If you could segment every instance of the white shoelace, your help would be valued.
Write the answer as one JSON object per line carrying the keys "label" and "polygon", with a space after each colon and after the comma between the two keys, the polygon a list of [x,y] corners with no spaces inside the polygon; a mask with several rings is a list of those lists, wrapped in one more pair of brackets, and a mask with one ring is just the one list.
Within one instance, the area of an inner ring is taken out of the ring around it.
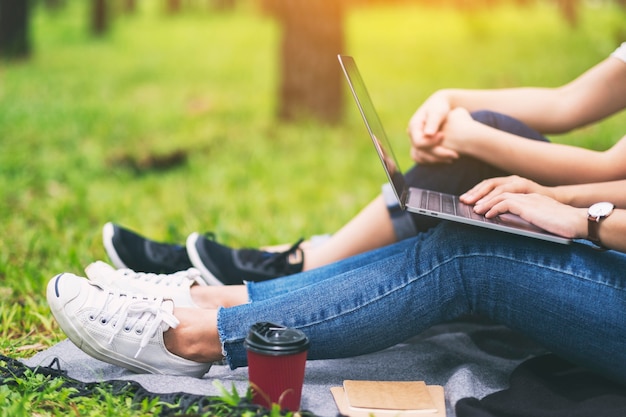
{"label": "white shoelace", "polygon": [[120,275],[121,278],[126,279],[131,279],[156,285],[169,286],[189,286],[189,282],[196,283],[200,285],[206,285],[201,278],[200,271],[194,268],[190,268],[190,269],[172,274],[161,274],[137,272],[130,269],[120,269],[114,272]]}
{"label": "white shoelace", "polygon": [[178,319],[165,307],[163,298],[159,297],[149,298],[126,294],[118,291],[108,290],[104,302],[97,313],[90,317],[94,320],[98,318],[104,326],[114,319],[111,324],[114,330],[108,342],[110,346],[121,330],[128,332],[132,331],[141,336],[139,347],[134,357],[138,357],[143,348],[147,346],[151,338],[159,331],[163,332],[171,328],[176,328],[179,323]]}

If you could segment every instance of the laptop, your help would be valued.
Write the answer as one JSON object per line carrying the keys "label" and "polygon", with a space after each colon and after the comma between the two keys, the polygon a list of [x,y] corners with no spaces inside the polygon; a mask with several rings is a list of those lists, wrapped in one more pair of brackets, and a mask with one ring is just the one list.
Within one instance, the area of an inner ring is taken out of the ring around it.
{"label": "laptop", "polygon": [[535,226],[516,215],[508,213],[489,219],[482,215],[475,213],[472,206],[462,203],[457,196],[439,192],[413,187],[407,187],[405,180],[379,118],[353,58],[345,55],[337,55],[351,91],[383,166],[401,209],[419,214],[487,228],[564,244],[569,244],[572,240],[548,232]]}

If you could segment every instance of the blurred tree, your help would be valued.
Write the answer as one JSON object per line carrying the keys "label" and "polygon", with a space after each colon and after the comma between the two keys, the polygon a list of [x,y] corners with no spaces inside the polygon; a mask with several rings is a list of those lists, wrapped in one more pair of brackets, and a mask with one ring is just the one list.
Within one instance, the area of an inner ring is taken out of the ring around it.
{"label": "blurred tree", "polygon": [[336,57],[344,48],[343,18],[344,14],[343,2],[331,0],[266,0],[264,4],[265,10],[277,17],[282,29],[280,95],[279,100],[278,117],[282,120],[293,120],[303,116],[316,118],[324,122],[335,123],[341,119],[343,102],[343,85],[340,69]]}
{"label": "blurred tree", "polygon": [[231,10],[235,8],[236,2],[235,0],[212,0],[211,3],[211,8],[215,10]]}
{"label": "blurred tree", "polygon": [[136,0],[124,0],[123,5],[123,11],[128,14],[131,14],[135,12],[136,10]]}
{"label": "blurred tree", "polygon": [[65,0],[45,0],[43,3],[48,9],[55,10],[61,9],[65,4]]}
{"label": "blurred tree", "polygon": [[577,28],[579,21],[579,12],[580,0],[556,0],[562,15],[570,26],[573,28]]}
{"label": "blurred tree", "polygon": [[91,26],[90,24],[91,31],[94,35],[99,36],[103,35],[107,31],[109,24],[109,14],[108,5],[106,0],[92,0],[91,5]]}
{"label": "blurred tree", "polygon": [[27,57],[30,53],[31,47],[29,33],[30,0],[0,0],[0,57],[9,58],[22,58]]}
{"label": "blurred tree", "polygon": [[181,9],[182,4],[181,0],[167,0],[166,3],[166,12],[169,14],[177,14]]}

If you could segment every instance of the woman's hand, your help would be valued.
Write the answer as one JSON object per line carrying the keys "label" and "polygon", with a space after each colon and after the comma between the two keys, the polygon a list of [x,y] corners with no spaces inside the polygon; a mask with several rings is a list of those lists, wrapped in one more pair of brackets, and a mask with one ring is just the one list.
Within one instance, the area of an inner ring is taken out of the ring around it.
{"label": "woman's hand", "polygon": [[490,218],[506,213],[512,213],[533,224],[552,233],[569,238],[573,238],[586,236],[587,229],[587,209],[575,208],[557,201],[551,187],[545,187],[525,178],[514,176],[494,178],[485,180],[478,184],[460,197],[461,201],[467,204],[474,205],[474,211]]}
{"label": "woman's hand", "polygon": [[[543,186],[535,182],[516,175],[511,175],[513,176],[492,178],[482,181],[459,197],[464,204],[479,206],[490,201],[489,200],[505,192],[526,194],[533,193],[545,195],[554,199],[555,195],[552,188]],[[483,213],[483,211],[476,211]]]}
{"label": "woman's hand", "polygon": [[475,210],[482,213],[489,219],[505,213],[511,213],[516,215],[538,227],[554,234],[568,238],[578,238],[585,237],[587,233],[587,208],[576,208],[559,202],[547,196],[540,194],[522,194],[506,192],[493,197],[479,206],[475,206]]}
{"label": "woman's hand", "polygon": [[451,110],[451,106],[444,92],[437,92],[428,98],[418,109],[409,122],[407,132],[412,143],[411,152],[411,156],[414,161],[418,163],[448,163],[458,158],[458,154],[442,145],[444,137],[442,129]]}
{"label": "woman's hand", "polygon": [[[412,159],[418,163],[448,163],[453,161],[472,147],[472,138],[481,136],[481,128],[486,128],[486,126],[474,120],[466,109],[459,107],[448,111],[445,117],[433,110],[431,119],[416,118],[409,126],[409,133],[412,142],[411,155]],[[432,125],[428,128],[429,120]],[[417,111],[416,116],[421,112]]]}

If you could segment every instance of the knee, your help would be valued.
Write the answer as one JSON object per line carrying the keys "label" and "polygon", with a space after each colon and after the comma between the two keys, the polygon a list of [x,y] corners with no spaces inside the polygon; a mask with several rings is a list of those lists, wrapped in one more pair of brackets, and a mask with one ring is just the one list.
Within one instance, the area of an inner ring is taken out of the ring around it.
{"label": "knee", "polygon": [[472,118],[477,121],[488,126],[523,137],[540,141],[548,141],[548,139],[538,132],[521,121],[507,115],[488,110],[479,110],[471,113]]}
{"label": "knee", "polygon": [[500,124],[498,119],[509,117],[502,114],[493,111],[487,110],[478,110],[480,111],[475,111],[470,114],[474,120],[491,127],[497,128]]}
{"label": "knee", "polygon": [[432,234],[428,237],[428,241],[426,245],[422,244],[419,249],[422,253],[429,250],[434,254],[443,254],[443,259],[454,260],[453,264],[463,259],[468,254],[473,254],[481,251],[482,246],[477,243],[482,243],[481,239],[477,239],[477,234],[480,235],[481,230],[476,227],[459,223],[446,221],[441,221],[433,230]]}
{"label": "knee", "polygon": [[467,243],[475,242],[475,234],[478,230],[474,227],[454,222],[444,221],[436,228],[436,235],[432,239],[442,242],[447,248],[458,248]]}

